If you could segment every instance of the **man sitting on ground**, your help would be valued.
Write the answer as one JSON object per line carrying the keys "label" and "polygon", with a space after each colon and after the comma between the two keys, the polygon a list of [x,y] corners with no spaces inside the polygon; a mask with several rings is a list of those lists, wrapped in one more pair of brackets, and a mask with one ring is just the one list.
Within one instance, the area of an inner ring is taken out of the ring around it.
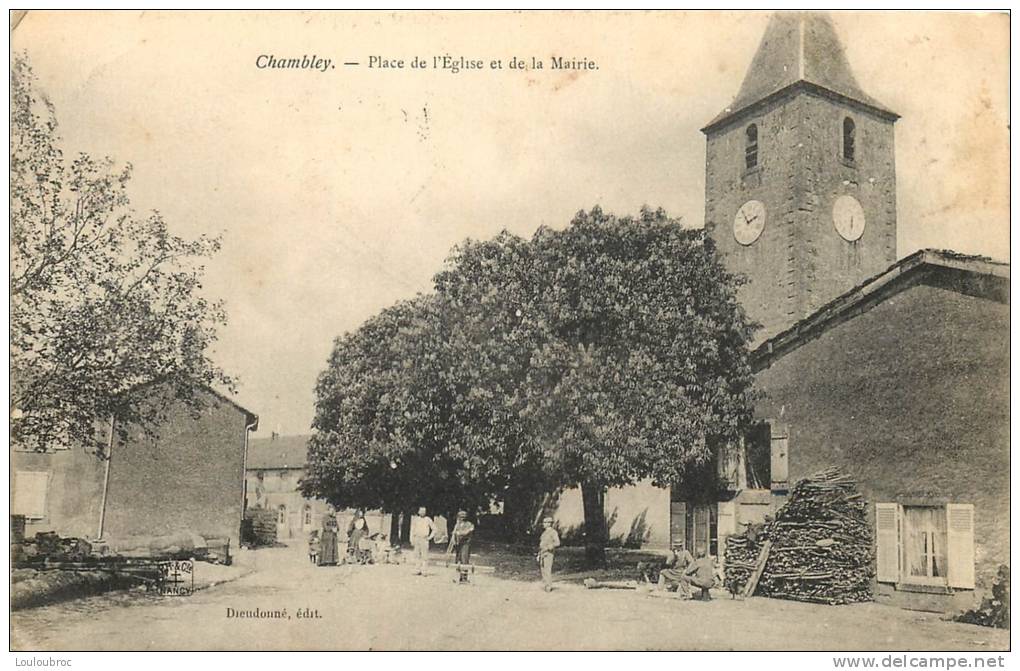
{"label": "man sitting on ground", "polygon": [[716,572],[713,558],[703,549],[698,549],[697,553],[698,559],[686,569],[682,577],[682,581],[686,583],[691,584],[701,589],[700,600],[707,601],[711,600],[709,589],[714,585]]}
{"label": "man sitting on ground", "polygon": [[685,571],[695,562],[694,558],[688,550],[682,546],[677,546],[672,549],[664,567],[660,570],[657,583],[657,590],[662,591],[675,587],[677,592],[684,597],[689,597],[690,593],[687,582],[683,580]]}

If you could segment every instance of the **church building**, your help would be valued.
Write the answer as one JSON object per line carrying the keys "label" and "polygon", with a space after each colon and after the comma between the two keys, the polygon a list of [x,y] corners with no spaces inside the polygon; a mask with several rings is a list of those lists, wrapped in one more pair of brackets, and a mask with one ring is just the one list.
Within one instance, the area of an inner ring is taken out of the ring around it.
{"label": "church building", "polygon": [[[735,100],[702,129],[707,141],[705,225],[729,269],[748,278],[738,295],[751,320],[761,324],[751,358],[762,397],[754,412],[759,421],[741,447],[719,457],[716,489],[697,495],[645,485],[609,491],[605,501],[611,536],[656,549],[678,544],[723,555],[725,537],[779,509],[796,480],[835,466],[855,479],[866,501],[875,539],[876,601],[944,612],[969,606],[1009,556],[1009,265],[984,258],[926,249],[898,260],[894,128],[899,115],[865,93],[853,74],[829,17],[820,13],[777,13],[772,17]],[[580,507],[563,495],[559,511],[571,519]]]}

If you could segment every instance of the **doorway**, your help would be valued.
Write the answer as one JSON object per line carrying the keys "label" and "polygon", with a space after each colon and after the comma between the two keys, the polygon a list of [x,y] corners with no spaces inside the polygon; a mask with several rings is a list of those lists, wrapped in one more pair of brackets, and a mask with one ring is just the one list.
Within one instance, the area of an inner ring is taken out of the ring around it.
{"label": "doorway", "polygon": [[288,524],[288,515],[286,505],[280,504],[277,510],[277,518],[276,531],[278,539],[290,538],[290,530]]}
{"label": "doorway", "polygon": [[696,556],[698,551],[702,550],[713,556],[718,556],[718,503],[671,502],[670,518],[671,546],[676,547],[683,547]]}

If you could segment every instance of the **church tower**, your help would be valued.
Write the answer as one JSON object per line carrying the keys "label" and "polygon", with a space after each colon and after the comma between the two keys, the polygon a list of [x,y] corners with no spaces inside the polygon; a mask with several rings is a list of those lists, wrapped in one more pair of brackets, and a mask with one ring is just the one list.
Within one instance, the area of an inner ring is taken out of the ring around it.
{"label": "church tower", "polygon": [[778,13],[773,15],[735,100],[702,130],[707,138],[705,223],[729,269],[748,278],[738,295],[751,319],[764,325],[754,338],[757,344],[794,324],[835,298],[888,268],[896,259],[896,200],[893,125],[899,116],[863,92],[852,73],[832,24],[826,15],[814,13]]}

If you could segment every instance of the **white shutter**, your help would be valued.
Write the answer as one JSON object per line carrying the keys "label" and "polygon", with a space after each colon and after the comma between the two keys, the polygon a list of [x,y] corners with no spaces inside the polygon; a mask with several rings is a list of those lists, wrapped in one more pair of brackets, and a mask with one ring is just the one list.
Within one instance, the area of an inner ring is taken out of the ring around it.
{"label": "white shutter", "polygon": [[877,581],[894,583],[899,581],[900,573],[900,505],[895,503],[876,503],[876,513]]}
{"label": "white shutter", "polygon": [[736,500],[718,502],[717,519],[718,553],[720,556],[720,566],[725,571],[725,560],[726,538],[737,533],[736,506]]}
{"label": "white shutter", "polygon": [[950,587],[965,589],[974,589],[975,585],[974,521],[974,507],[970,504],[947,504],[946,508],[947,520],[947,541],[948,583]]}
{"label": "white shutter", "polygon": [[717,519],[717,533],[721,543],[724,536],[732,535],[737,533],[736,512],[736,500],[718,502]]}
{"label": "white shutter", "polygon": [[788,439],[789,435],[788,426],[784,423],[770,421],[771,443],[771,488],[775,490],[784,491],[788,489]]}
{"label": "white shutter", "polygon": [[12,514],[24,515],[27,519],[40,519],[46,516],[46,496],[49,476],[49,472],[21,471],[15,473]]}

